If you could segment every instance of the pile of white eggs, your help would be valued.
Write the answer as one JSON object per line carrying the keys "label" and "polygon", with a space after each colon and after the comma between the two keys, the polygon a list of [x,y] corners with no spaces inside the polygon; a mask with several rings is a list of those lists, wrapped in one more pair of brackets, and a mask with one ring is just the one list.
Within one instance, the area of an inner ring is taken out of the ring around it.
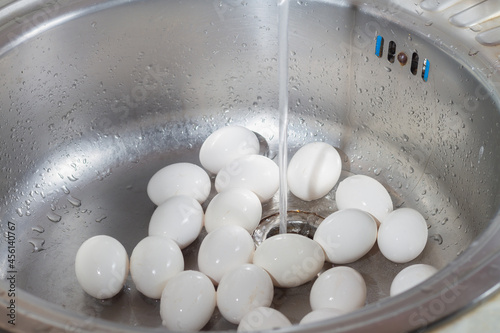
{"label": "pile of white eggs", "polygon": [[[385,187],[376,180],[364,175],[350,176],[339,183],[335,195],[338,210],[325,218],[315,232],[314,239],[295,234],[280,234],[267,238],[256,248],[251,235],[262,219],[262,203],[272,198],[279,189],[279,169],[275,162],[259,153],[260,143],[254,132],[239,126],[227,126],[212,133],[201,146],[199,156],[202,167],[189,163],[177,163],[166,166],[153,175],[147,187],[148,197],[158,206],[151,217],[148,235],[137,244],[129,258],[120,242],[109,236],[99,235],[86,240],[77,251],[75,263],[76,277],[85,292],[99,299],[111,298],[122,289],[129,272],[138,291],[148,297],[160,300],[160,313],[164,327],[177,331],[194,331],[202,329],[209,321],[216,307],[227,321],[238,325],[238,331],[251,331],[290,326],[290,321],[282,314],[271,307],[275,287],[286,288],[296,287],[316,278],[310,293],[311,312],[302,319],[301,324],[341,315],[362,307],[366,304],[366,283],[356,270],[347,266],[337,266],[354,262],[369,252],[376,242],[382,254],[394,263],[405,263],[414,259],[423,251],[428,237],[427,224],[420,213],[410,208],[393,209],[393,203]],[[338,182],[342,168],[341,157],[335,148],[324,142],[314,142],[301,147],[290,160],[287,176],[290,193],[305,201],[316,200],[328,194]],[[416,285],[435,273],[436,269],[428,265],[416,264],[403,269],[395,278],[389,294],[395,295]],[[182,250],[198,238],[204,226],[207,232],[198,251],[198,271],[185,270]],[[210,194],[212,185],[210,175],[215,177],[215,195],[204,212],[202,206]],[[326,260],[335,266],[321,273]]]}

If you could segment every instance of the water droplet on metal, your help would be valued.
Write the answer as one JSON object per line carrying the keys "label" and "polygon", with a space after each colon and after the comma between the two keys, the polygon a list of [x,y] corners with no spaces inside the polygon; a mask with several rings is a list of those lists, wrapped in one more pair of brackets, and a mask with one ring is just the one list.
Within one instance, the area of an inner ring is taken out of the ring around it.
{"label": "water droplet on metal", "polygon": [[24,214],[23,213],[21,209],[22,208],[18,208],[17,207],[16,212],[19,217],[23,217]]}
{"label": "water droplet on metal", "polygon": [[43,227],[39,225],[36,226],[31,228],[33,232],[34,231],[39,233],[43,233],[45,231]]}
{"label": "water droplet on metal", "polygon": [[68,202],[74,206],[76,207],[80,207],[81,205],[81,200],[78,199],[70,195],[68,195],[67,198]]}
{"label": "water droplet on metal", "polygon": [[65,194],[69,194],[70,192],[70,191],[65,185],[61,187],[63,188],[62,189]]}
{"label": "water droplet on metal", "polygon": [[76,181],[79,179],[73,175],[69,175],[71,176],[67,176],[68,180],[72,181]]}
{"label": "water droplet on metal", "polygon": [[31,252],[39,252],[45,250],[45,248],[43,248],[43,246],[45,242],[45,240],[41,238],[32,238],[28,240],[29,243],[33,245],[33,251]]}
{"label": "water droplet on metal", "polygon": [[47,214],[47,218],[51,221],[54,222],[58,223],[57,222],[61,221],[62,217],[59,215],[53,212],[51,212]]}
{"label": "water droplet on metal", "polygon": [[443,239],[441,235],[439,234],[435,234],[428,237],[435,241],[436,241],[438,245],[441,245],[443,243]]}
{"label": "water droplet on metal", "polygon": [[478,54],[479,52],[479,50],[472,48],[471,48],[468,53],[469,56],[474,56]]}
{"label": "water droplet on metal", "polygon": [[100,217],[95,220],[95,221],[99,223],[103,221],[103,220],[107,218],[108,217],[104,215]]}

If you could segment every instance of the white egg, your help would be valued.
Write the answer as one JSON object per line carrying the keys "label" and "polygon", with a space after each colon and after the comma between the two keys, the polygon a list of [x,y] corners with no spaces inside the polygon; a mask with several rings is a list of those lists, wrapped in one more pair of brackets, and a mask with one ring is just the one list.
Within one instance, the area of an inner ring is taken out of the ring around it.
{"label": "white egg", "polygon": [[279,187],[279,169],[276,163],[267,157],[259,155],[249,155],[234,160],[223,167],[217,175],[215,181],[215,187],[218,193],[233,188],[245,188],[250,190],[256,194],[262,202],[269,200],[277,191]]}
{"label": "white egg", "polygon": [[304,316],[300,322],[300,324],[305,324],[312,323],[329,319],[340,316],[341,315],[345,313],[345,311],[343,311],[333,308],[321,308],[323,309],[318,309],[311,312]]}
{"label": "white egg", "polygon": [[200,246],[198,254],[198,264],[199,270],[205,274],[211,279],[213,283],[217,285],[220,281],[223,275],[228,271],[246,263],[251,263],[255,248],[253,240],[249,233],[242,227],[234,225],[228,225],[220,227],[205,236]]}
{"label": "white egg", "polygon": [[334,147],[324,142],[314,142],[301,147],[292,157],[288,166],[287,177],[289,190],[297,197],[306,201],[316,200],[324,196],[333,189],[339,178],[341,173],[342,163],[340,155]]}
{"label": "white egg", "polygon": [[113,297],[121,291],[125,283],[129,270],[129,259],[126,251],[122,244],[117,240],[109,236],[103,235],[99,235],[87,239],[80,247],[77,252],[75,260],[75,271],[77,279],[83,290],[90,295],[99,299],[105,299]]}
{"label": "white egg", "polygon": [[395,210],[390,214],[386,218],[379,228],[377,242],[381,253],[388,259],[396,263],[406,263],[416,258],[424,250],[428,237],[428,231],[426,222],[423,216],[416,210],[409,208],[400,208]]}
{"label": "white egg", "polygon": [[340,182],[336,191],[336,198],[337,208],[340,210],[350,208],[356,208],[367,212],[374,216],[381,224],[387,216],[393,209],[393,205],[391,197],[385,187],[375,179],[365,175],[354,175],[347,178]]}
{"label": "white egg", "polygon": [[184,270],[184,259],[181,251],[177,244],[172,240],[167,238],[156,236],[148,236],[140,241],[136,246],[133,251],[130,258],[130,273],[138,291],[148,297],[156,299],[160,299],[163,290],[169,278],[174,276]]}
{"label": "white egg", "polygon": [[169,330],[176,331],[199,331],[208,323],[216,307],[216,293],[213,285],[209,278],[200,272],[188,270],[180,273],[168,280],[161,296],[160,309],[160,313],[163,325]]}
{"label": "white egg", "polygon": [[193,242],[199,235],[203,226],[204,214],[201,205],[192,197],[182,195],[180,196],[174,196],[168,199],[156,208],[152,215],[149,224],[148,232],[149,236],[160,236],[169,238],[176,242],[181,249],[185,248]]}
{"label": "white egg", "polygon": [[367,291],[365,282],[362,276],[354,269],[346,266],[339,266],[330,269],[321,274],[313,284],[310,294],[310,303],[313,310],[325,308],[333,308],[338,310],[347,312],[355,310],[364,306],[366,301],[366,295]]}
{"label": "white egg", "polygon": [[245,314],[258,307],[269,307],[273,299],[274,289],[273,284],[269,275],[264,269],[252,264],[245,264],[225,273],[217,287],[217,306],[223,317],[231,323],[238,324]]}
{"label": "white egg", "polygon": [[174,163],[161,169],[154,174],[147,185],[147,193],[150,199],[154,204],[159,205],[171,197],[181,195],[185,195],[190,196],[197,200],[199,203],[203,203],[209,196],[211,189],[211,182],[207,172],[197,165],[190,163]]}
{"label": "white egg", "polygon": [[258,154],[260,149],[260,144],[258,139],[254,132],[244,127],[238,126],[228,126],[219,129],[214,132],[205,140],[200,149],[199,156],[200,161],[203,167],[213,174],[217,174],[225,165],[233,160],[246,155]]}
{"label": "white egg", "polygon": [[205,213],[205,227],[208,233],[223,225],[238,225],[244,228],[251,234],[258,225],[262,216],[262,205],[256,194],[249,190],[244,188],[233,188],[217,194],[210,202]]}
{"label": "white egg", "polygon": [[358,209],[345,209],[333,213],[323,220],[317,229],[314,236],[314,240],[319,243],[325,252],[327,257],[327,261],[337,264],[344,264],[354,262],[369,252],[375,243],[377,238],[377,224],[371,215]]}
{"label": "white egg", "polygon": [[400,271],[393,280],[391,284],[390,291],[390,296],[394,296],[403,292],[421,283],[433,275],[438,271],[435,267],[425,264],[416,264],[407,267]]}
{"label": "white egg", "polygon": [[263,268],[269,273],[275,286],[287,288],[299,286],[313,279],[323,267],[325,259],[324,251],[318,243],[304,236],[296,234],[280,234],[271,237],[262,242],[255,252],[253,260],[254,264]]}
{"label": "white egg", "polygon": [[242,319],[237,329],[237,332],[247,332],[256,331],[273,330],[286,327],[292,326],[292,325],[288,318],[278,311],[272,308],[266,307],[259,307],[247,313]]}

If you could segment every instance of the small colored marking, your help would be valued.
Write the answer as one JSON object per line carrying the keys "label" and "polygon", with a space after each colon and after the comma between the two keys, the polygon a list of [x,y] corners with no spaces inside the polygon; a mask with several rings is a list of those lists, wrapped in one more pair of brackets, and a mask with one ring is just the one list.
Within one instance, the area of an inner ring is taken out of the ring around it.
{"label": "small colored marking", "polygon": [[428,80],[429,73],[430,63],[428,59],[425,59],[423,63],[423,70],[422,77],[425,82],[429,81]]}
{"label": "small colored marking", "polygon": [[379,35],[376,40],[376,48],[375,53],[377,57],[381,57],[382,56],[383,38],[383,37]]}

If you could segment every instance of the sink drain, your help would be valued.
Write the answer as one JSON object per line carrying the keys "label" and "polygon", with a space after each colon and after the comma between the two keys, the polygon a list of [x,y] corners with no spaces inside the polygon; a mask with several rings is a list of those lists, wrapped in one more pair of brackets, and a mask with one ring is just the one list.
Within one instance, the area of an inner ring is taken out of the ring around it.
{"label": "sink drain", "polygon": [[[318,226],[325,218],[315,213],[297,210],[287,212],[288,223],[287,226],[287,233],[290,233],[302,235],[312,239]],[[256,245],[258,246],[266,239],[275,235],[279,234],[279,213],[275,213],[262,219],[261,222],[253,234],[253,238]]]}

